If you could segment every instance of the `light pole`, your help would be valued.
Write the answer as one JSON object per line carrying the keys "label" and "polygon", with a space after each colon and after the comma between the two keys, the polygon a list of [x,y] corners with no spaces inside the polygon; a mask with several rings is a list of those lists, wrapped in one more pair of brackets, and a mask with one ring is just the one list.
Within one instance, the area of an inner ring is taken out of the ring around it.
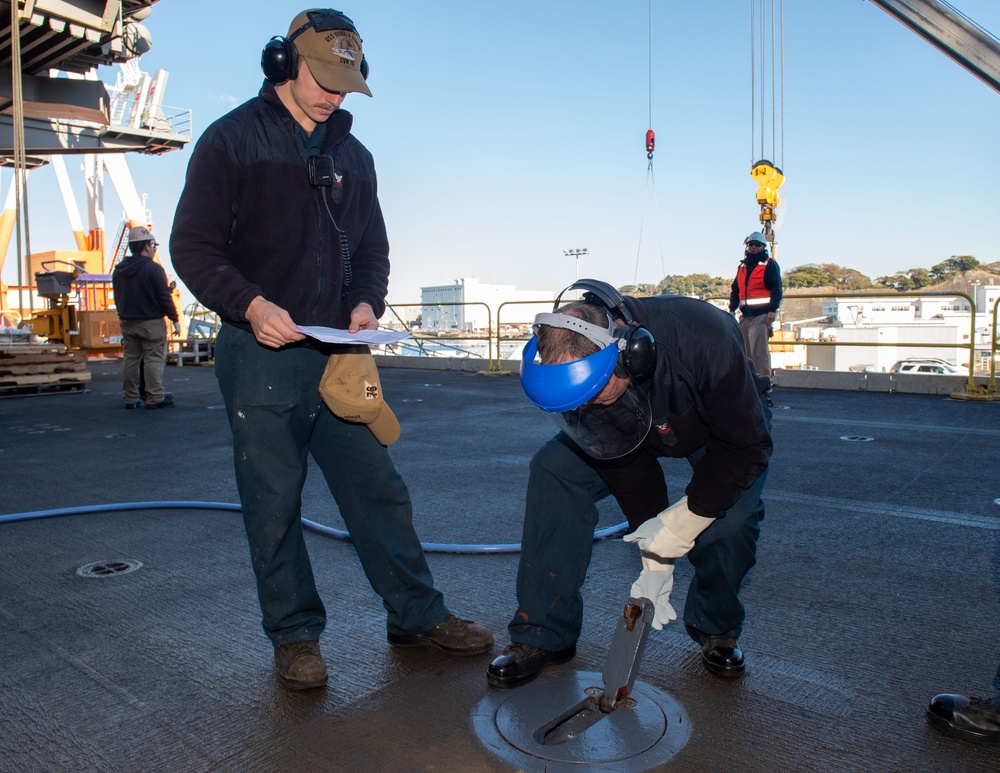
{"label": "light pole", "polygon": [[576,259],[576,280],[579,281],[579,256],[588,254],[588,248],[573,248],[564,250],[564,256],[574,256]]}

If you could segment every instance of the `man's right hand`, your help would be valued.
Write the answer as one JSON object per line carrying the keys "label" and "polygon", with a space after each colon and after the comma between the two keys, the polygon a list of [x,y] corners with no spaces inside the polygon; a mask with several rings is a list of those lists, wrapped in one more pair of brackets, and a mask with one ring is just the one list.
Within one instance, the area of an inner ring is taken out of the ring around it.
{"label": "man's right hand", "polygon": [[263,298],[263,296],[257,296],[250,304],[246,312],[247,319],[250,323],[256,339],[260,343],[271,348],[278,348],[289,343],[302,340],[306,337],[293,322],[287,311]]}
{"label": "man's right hand", "polygon": [[695,515],[687,506],[688,498],[685,496],[658,515],[645,521],[633,532],[624,536],[623,541],[637,543],[641,550],[665,559],[682,557],[692,549],[696,538],[716,519]]}

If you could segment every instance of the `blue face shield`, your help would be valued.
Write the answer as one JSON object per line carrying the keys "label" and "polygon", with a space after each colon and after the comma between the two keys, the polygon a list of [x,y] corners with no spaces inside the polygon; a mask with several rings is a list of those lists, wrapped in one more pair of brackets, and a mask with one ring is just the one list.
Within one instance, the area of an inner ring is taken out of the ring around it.
{"label": "blue face shield", "polygon": [[618,361],[618,347],[612,344],[583,359],[559,364],[545,365],[534,362],[537,352],[537,337],[532,337],[524,349],[521,367],[521,380],[525,393],[535,405],[552,414],[557,425],[586,453],[595,459],[614,459],[629,453],[640,445],[648,433],[651,425],[651,411],[646,394],[631,382],[623,395],[611,405],[586,405],[590,400],[597,396],[608,382]]}
{"label": "blue face shield", "polygon": [[614,370],[618,357],[617,346],[608,346],[589,356],[582,359],[560,364],[541,364],[535,362],[538,344],[537,337],[533,336],[526,345],[523,352],[520,372],[522,385],[529,400],[541,409],[551,413],[558,413],[571,410],[583,405],[596,396],[607,383]]}

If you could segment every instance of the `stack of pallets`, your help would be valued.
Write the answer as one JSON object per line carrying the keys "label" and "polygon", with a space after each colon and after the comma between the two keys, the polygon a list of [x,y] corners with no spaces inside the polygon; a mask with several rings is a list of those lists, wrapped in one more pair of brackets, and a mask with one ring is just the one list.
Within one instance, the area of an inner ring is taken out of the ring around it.
{"label": "stack of pallets", "polygon": [[0,398],[21,396],[81,392],[92,378],[87,368],[86,354],[78,351],[68,351],[63,344],[24,343],[15,341],[11,342],[0,342]]}

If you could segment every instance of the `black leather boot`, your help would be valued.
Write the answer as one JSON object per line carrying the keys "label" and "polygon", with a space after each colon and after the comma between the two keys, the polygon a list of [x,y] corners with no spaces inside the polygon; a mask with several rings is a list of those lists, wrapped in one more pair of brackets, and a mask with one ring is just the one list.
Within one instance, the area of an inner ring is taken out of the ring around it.
{"label": "black leather boot", "polygon": [[745,668],[745,660],[735,638],[725,635],[709,635],[689,625],[685,626],[692,639],[701,645],[703,663],[710,672],[721,677],[737,677],[743,675]]}
{"label": "black leather boot", "polygon": [[990,699],[985,699],[954,694],[940,694],[931,699],[926,711],[927,720],[933,727],[946,733],[972,742],[992,744],[1000,743],[1000,694]]}
{"label": "black leather boot", "polygon": [[503,654],[494,659],[488,668],[487,678],[490,685],[502,688],[513,687],[528,682],[537,677],[546,666],[563,663],[574,657],[576,653],[575,645],[562,650],[553,651],[545,650],[527,643],[512,643],[505,648]]}

